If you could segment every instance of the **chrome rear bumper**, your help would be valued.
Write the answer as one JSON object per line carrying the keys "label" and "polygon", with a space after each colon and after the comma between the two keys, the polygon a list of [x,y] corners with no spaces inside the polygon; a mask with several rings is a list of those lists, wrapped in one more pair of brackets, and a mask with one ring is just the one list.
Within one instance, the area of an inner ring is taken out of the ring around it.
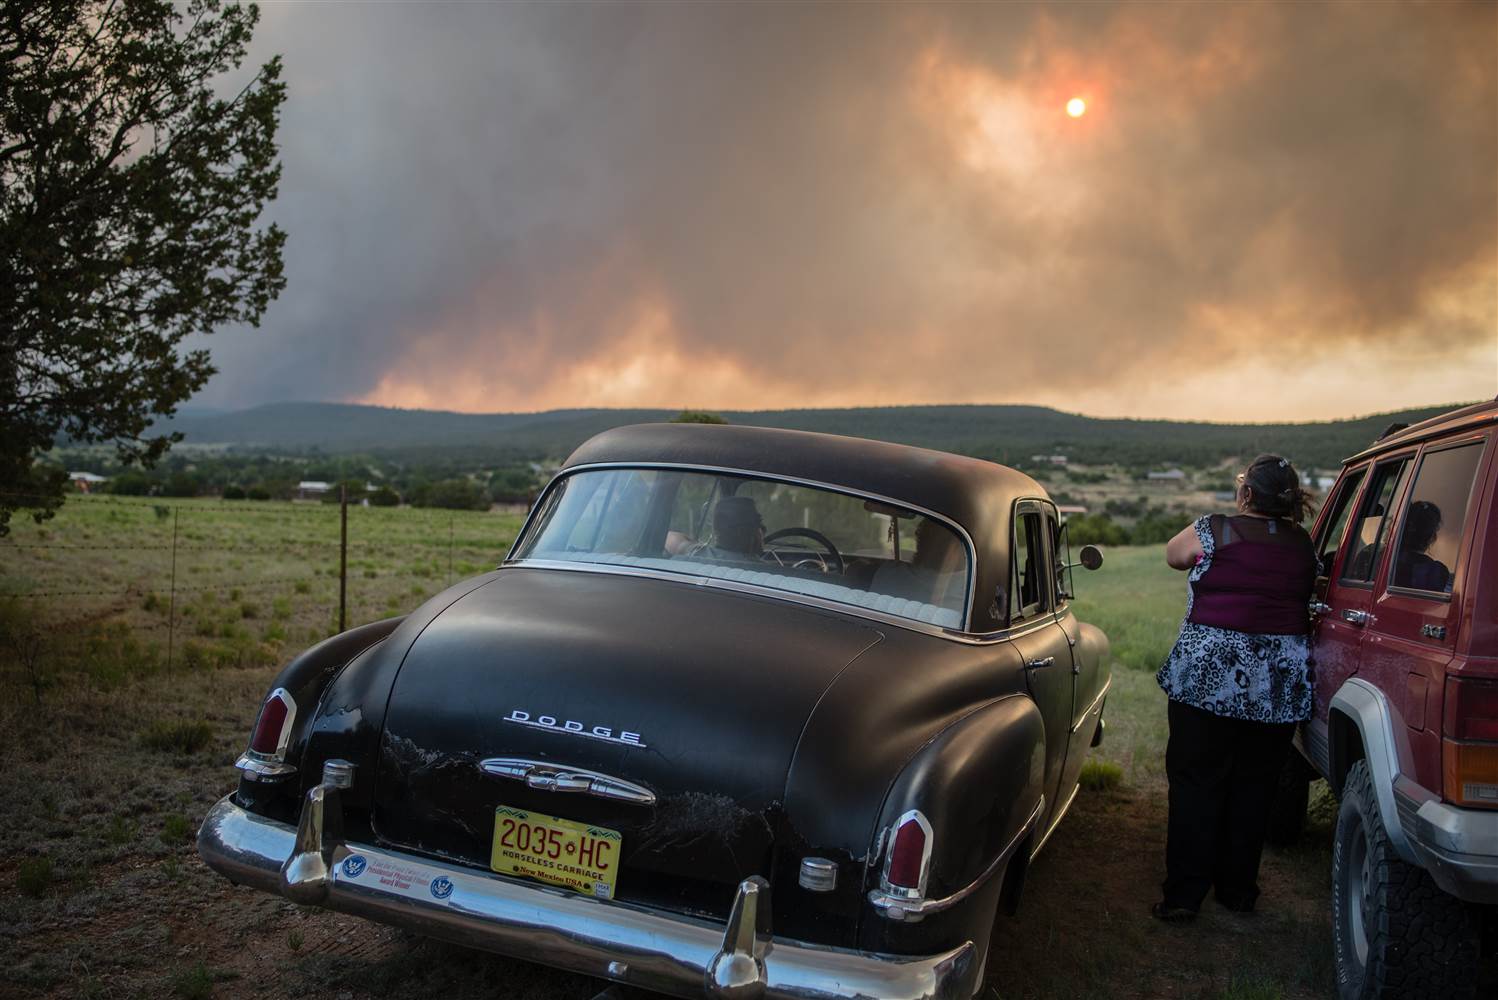
{"label": "chrome rear bumper", "polygon": [[298,829],[249,812],[227,797],[211,809],[198,833],[198,851],[206,863],[231,881],[464,945],[679,996],[779,1000],[872,1000],[967,1000],[977,987],[976,950],[970,941],[947,953],[923,957],[879,955],[772,938],[768,884],[757,876],[740,884],[727,926],[613,901],[604,901],[383,848],[341,840],[337,789],[324,784],[310,789]]}

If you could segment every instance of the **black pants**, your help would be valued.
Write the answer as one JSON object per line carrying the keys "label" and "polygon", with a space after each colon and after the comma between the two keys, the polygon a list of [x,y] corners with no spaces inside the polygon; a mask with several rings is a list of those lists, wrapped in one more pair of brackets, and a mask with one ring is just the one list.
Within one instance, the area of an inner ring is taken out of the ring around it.
{"label": "black pants", "polygon": [[1166,905],[1198,910],[1209,889],[1214,887],[1218,899],[1231,906],[1250,908],[1259,893],[1257,878],[1270,809],[1295,725],[1255,722],[1221,716],[1171,700],[1168,707],[1169,737],[1165,765],[1169,782],[1169,815],[1166,859],[1167,875],[1162,887]]}

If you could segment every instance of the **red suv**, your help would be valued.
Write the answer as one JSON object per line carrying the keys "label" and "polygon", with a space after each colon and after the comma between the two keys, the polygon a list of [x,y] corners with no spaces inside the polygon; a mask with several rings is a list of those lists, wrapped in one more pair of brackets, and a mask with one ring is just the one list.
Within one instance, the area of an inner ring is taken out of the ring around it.
{"label": "red suv", "polygon": [[1274,831],[1282,841],[1303,821],[1311,769],[1327,780],[1340,799],[1333,855],[1333,920],[1337,979],[1342,1000],[1396,997],[1467,997],[1476,995],[1482,922],[1498,902],[1498,501],[1498,400],[1463,408],[1409,427],[1393,426],[1370,448],[1348,460],[1314,527],[1320,570],[1313,607],[1316,711],[1296,736],[1303,759],[1291,758]]}

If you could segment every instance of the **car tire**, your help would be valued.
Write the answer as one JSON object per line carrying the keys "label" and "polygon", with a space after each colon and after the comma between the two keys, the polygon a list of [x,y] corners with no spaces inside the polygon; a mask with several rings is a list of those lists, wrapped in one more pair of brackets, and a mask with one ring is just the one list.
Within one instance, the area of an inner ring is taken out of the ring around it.
{"label": "car tire", "polygon": [[1480,931],[1468,906],[1439,889],[1426,871],[1402,860],[1391,846],[1377,805],[1372,775],[1365,761],[1358,761],[1348,773],[1337,818],[1332,865],[1332,911],[1335,972],[1340,1000],[1413,1000],[1436,997],[1465,1000],[1476,996]]}
{"label": "car tire", "polygon": [[1269,844],[1278,847],[1288,847],[1298,842],[1306,825],[1310,785],[1313,774],[1296,751],[1290,751],[1279,775],[1275,795],[1270,807],[1266,839]]}

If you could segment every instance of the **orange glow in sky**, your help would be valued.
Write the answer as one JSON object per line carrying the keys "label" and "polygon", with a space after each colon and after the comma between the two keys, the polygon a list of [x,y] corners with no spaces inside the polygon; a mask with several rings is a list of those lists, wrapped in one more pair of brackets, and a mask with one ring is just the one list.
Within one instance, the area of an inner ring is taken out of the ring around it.
{"label": "orange glow in sky", "polygon": [[1079,118],[1086,112],[1087,108],[1086,102],[1081,97],[1073,97],[1066,103],[1066,111],[1068,115],[1074,118]]}

